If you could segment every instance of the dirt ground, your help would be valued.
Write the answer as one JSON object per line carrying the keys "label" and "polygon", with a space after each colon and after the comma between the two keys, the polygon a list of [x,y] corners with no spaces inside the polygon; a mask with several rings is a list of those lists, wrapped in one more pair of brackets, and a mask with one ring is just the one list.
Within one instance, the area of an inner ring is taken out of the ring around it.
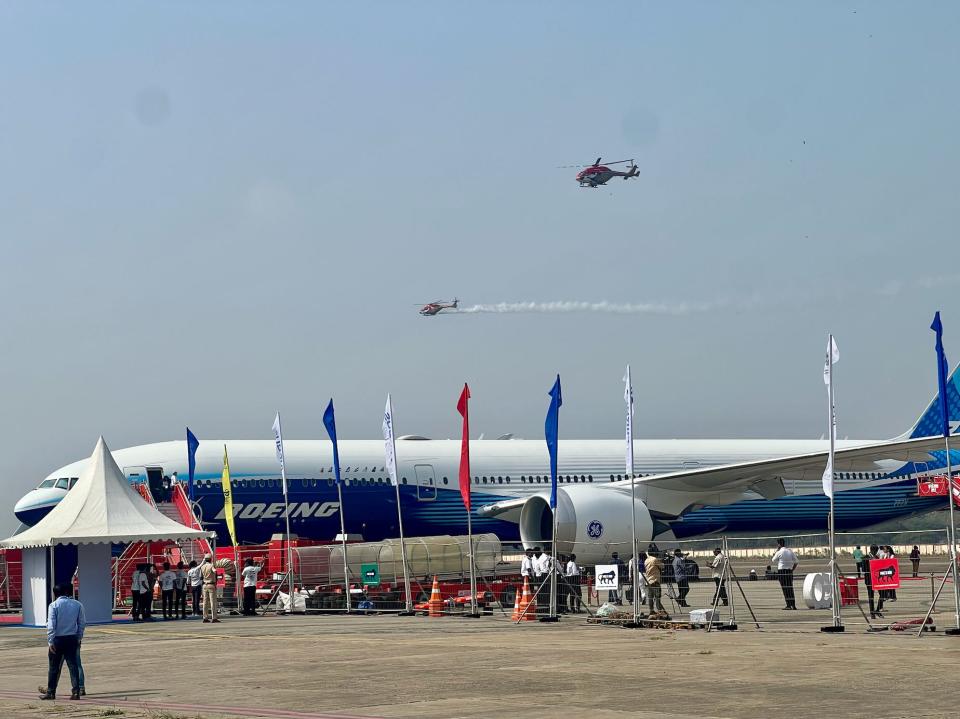
{"label": "dirt ground", "polygon": [[[762,718],[813,713],[845,717],[958,717],[950,691],[960,657],[960,639],[936,633],[917,639],[913,633],[867,632],[865,623],[851,624],[844,635],[825,635],[817,631],[829,616],[828,612],[765,612],[763,632],[742,623],[740,632],[634,629],[586,624],[581,614],[554,625],[532,622],[516,626],[498,614],[477,619],[374,616],[227,617],[217,626],[194,620],[90,627],[82,651],[89,695],[83,702],[68,701],[70,681],[64,675],[57,703],[37,702],[36,687],[45,681],[46,662],[43,630],[0,626],[0,717],[238,717],[242,716],[317,719],[324,717],[573,717]],[[950,625],[952,611],[937,618],[940,625]],[[786,622],[794,617],[808,619],[806,623]]]}

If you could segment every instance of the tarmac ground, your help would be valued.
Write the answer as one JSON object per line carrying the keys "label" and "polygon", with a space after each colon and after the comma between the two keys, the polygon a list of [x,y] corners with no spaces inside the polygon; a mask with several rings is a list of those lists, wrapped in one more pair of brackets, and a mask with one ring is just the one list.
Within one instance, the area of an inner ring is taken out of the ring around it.
{"label": "tarmac ground", "polygon": [[[757,630],[741,607],[738,612],[739,631],[635,629],[587,624],[584,615],[567,615],[557,625],[529,621],[516,626],[498,611],[482,618],[315,615],[304,616],[224,617],[220,624],[203,624],[196,620],[132,624],[126,621],[89,628],[81,650],[89,695],[82,701],[69,701],[69,680],[65,669],[57,702],[38,702],[36,688],[45,681],[47,662],[43,629],[0,626],[0,717],[125,717],[153,719],[239,717],[299,719],[503,717],[654,717],[670,719],[823,715],[872,718],[960,716],[953,681],[960,658],[960,637],[887,631],[870,631],[855,608],[845,610],[850,621],[844,634],[820,634],[819,627],[829,623],[829,611],[782,612],[775,582],[750,587],[763,630]],[[897,604],[919,607],[929,588],[919,583],[914,603],[907,587]],[[936,619],[941,630],[954,622],[952,602],[944,602]],[[695,606],[703,606],[710,587],[704,582],[690,594]]]}

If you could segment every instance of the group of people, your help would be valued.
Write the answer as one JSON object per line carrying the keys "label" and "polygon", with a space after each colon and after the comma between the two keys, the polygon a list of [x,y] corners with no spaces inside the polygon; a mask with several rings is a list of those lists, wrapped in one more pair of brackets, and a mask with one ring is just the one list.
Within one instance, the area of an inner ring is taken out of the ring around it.
{"label": "group of people", "polygon": [[[181,561],[172,569],[170,562],[164,562],[161,569],[150,563],[139,563],[131,576],[132,616],[133,622],[153,621],[154,590],[159,583],[162,617],[166,620],[187,618],[187,590],[192,596],[192,616],[202,616],[204,622],[218,623],[217,570],[212,555],[206,554],[201,564],[192,560],[186,568]],[[248,557],[241,573],[243,584],[242,615],[251,616],[256,614],[256,589],[259,567]]]}
{"label": "group of people", "polygon": [[526,550],[521,562],[521,577],[530,581],[533,592],[538,592],[551,577],[551,571],[557,574],[557,612],[562,613],[578,613],[583,611],[583,604],[580,581],[581,571],[574,554],[560,555],[555,559],[543,551],[541,546]]}
{"label": "group of people", "polygon": [[189,579],[188,572],[183,563],[179,561],[174,570],[169,562],[164,562],[161,569],[150,563],[138,564],[131,577],[132,609],[132,621],[153,621],[154,588],[159,584],[160,590],[162,616],[164,620],[177,619],[187,619],[186,596]]}
{"label": "group of people", "polygon": [[[858,575],[863,578],[868,597],[868,601],[871,618],[883,618],[884,601],[897,601],[896,590],[890,589],[873,590],[873,579],[869,564],[870,560],[896,558],[896,554],[890,545],[870,545],[867,555],[863,553],[859,545],[855,549],[853,555],[857,568]],[[913,564],[913,576],[918,577],[920,554],[918,545],[914,546],[909,556]]]}

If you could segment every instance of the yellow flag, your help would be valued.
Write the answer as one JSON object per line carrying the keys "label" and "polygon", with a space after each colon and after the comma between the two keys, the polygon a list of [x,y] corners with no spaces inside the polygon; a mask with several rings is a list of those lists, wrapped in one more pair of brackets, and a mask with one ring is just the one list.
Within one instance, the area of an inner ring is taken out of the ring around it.
{"label": "yellow flag", "polygon": [[224,496],[224,513],[232,544],[236,547],[236,536],[234,522],[234,517],[229,465],[226,445],[224,445],[224,453],[222,477],[222,488]]}

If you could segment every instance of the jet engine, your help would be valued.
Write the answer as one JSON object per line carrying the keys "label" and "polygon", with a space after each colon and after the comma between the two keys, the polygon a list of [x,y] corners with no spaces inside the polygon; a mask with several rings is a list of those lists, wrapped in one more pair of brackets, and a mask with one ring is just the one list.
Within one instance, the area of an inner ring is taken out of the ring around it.
{"label": "jet engine", "polygon": [[[589,565],[606,562],[613,551],[618,551],[625,561],[631,554],[631,498],[629,485],[601,487],[592,486],[558,487],[557,510],[557,549],[560,554],[576,553],[579,564]],[[527,499],[521,508],[519,526],[521,539],[525,548],[541,546],[548,551],[552,530],[553,517],[549,504],[549,495],[535,495]],[[638,542],[642,549],[652,539],[654,531],[653,519],[645,504],[638,499],[634,504]]]}

